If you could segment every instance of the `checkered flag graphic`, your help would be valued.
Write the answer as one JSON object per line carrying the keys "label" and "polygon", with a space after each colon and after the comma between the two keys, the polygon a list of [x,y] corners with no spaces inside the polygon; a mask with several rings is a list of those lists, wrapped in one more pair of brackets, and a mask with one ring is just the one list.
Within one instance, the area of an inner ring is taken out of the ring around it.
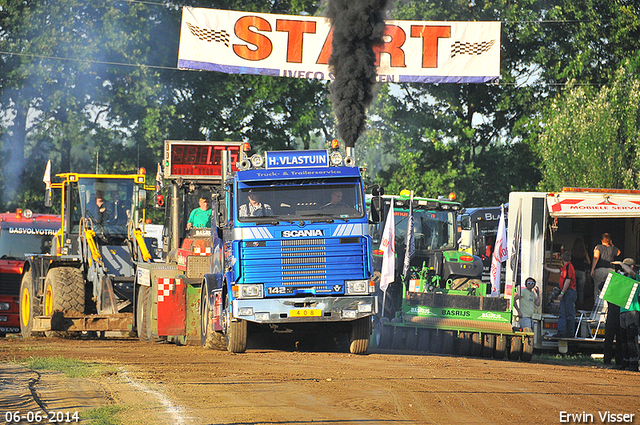
{"label": "checkered flag graphic", "polygon": [[495,44],[495,40],[489,40],[491,41],[474,42],[467,42],[455,41],[451,48],[451,59],[458,55],[466,54],[471,55],[480,55],[488,50]]}
{"label": "checkered flag graphic", "polygon": [[199,39],[203,41],[212,42],[221,42],[225,44],[225,46],[229,47],[230,37],[226,30],[217,31],[208,29],[204,29],[197,26],[191,24],[187,22],[186,24],[193,35]]}

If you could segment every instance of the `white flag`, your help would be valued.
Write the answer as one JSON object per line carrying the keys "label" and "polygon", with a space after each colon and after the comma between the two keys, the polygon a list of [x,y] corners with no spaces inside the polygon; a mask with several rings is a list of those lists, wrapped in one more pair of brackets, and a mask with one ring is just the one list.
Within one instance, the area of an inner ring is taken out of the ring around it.
{"label": "white flag", "polygon": [[395,277],[395,235],[394,212],[394,199],[392,198],[390,203],[390,207],[382,237],[380,246],[383,253],[383,257],[380,284],[380,289],[385,293],[390,283],[394,283]]}
{"label": "white flag", "polygon": [[413,191],[411,191],[409,214],[407,226],[405,255],[404,259],[403,274],[402,274],[404,282],[406,282],[410,266],[410,261],[415,254],[415,245],[414,224],[414,220],[412,207],[413,203]]}
{"label": "white flag", "polygon": [[48,160],[45,170],[43,178],[43,182],[44,182],[46,186],[46,190],[51,188],[51,162],[52,161]]}
{"label": "white flag", "polygon": [[491,296],[496,297],[500,295],[500,286],[501,264],[502,262],[508,259],[507,239],[504,212],[504,204],[501,207],[501,214],[497,232],[495,245],[492,257],[490,279],[492,288],[491,291]]}

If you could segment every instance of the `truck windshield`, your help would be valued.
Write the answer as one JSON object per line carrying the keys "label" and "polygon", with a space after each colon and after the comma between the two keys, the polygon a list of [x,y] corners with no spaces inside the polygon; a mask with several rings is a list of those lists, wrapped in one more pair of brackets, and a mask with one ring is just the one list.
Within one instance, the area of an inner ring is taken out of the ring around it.
{"label": "truck windshield", "polygon": [[25,254],[43,254],[50,253],[51,241],[56,231],[55,229],[38,229],[29,227],[24,225],[16,224],[15,227],[12,226],[0,229],[0,259],[20,260],[24,260]]}
{"label": "truck windshield", "polygon": [[[414,229],[415,245],[417,250],[430,250],[455,249],[455,236],[456,234],[454,226],[455,220],[454,213],[445,211],[435,211],[413,210],[414,222]],[[397,243],[405,244],[409,211],[401,209],[394,210],[395,230],[395,238]],[[381,223],[381,227],[385,224]]]}
{"label": "truck windshield", "polygon": [[340,219],[344,220],[364,217],[365,211],[362,194],[362,188],[359,181],[334,182],[325,180],[298,180],[294,181],[270,181],[268,186],[249,186],[241,187],[237,203],[237,216],[239,221],[254,222],[313,220],[329,220]]}
{"label": "truck windshield", "polygon": [[75,225],[79,223],[81,217],[90,222],[96,232],[109,235],[126,237],[128,224],[131,219],[134,183],[132,180],[126,179],[98,178],[80,178],[77,192],[72,193],[72,219]]}

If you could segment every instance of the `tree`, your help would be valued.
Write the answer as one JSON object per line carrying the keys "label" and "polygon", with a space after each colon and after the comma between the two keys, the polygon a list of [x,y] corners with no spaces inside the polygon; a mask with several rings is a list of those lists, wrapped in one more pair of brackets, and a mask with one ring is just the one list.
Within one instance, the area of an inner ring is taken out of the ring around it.
{"label": "tree", "polygon": [[[429,2],[399,1],[392,15],[396,19],[478,21],[498,20],[504,23],[501,44],[501,80],[499,84],[401,84],[399,89],[387,94],[371,107],[371,128],[365,143],[367,152],[383,152],[396,159],[377,175],[379,182],[394,188],[392,179],[403,181],[399,186],[406,188],[418,181],[432,188],[426,196],[446,194],[453,186],[466,205],[492,205],[507,201],[509,190],[533,190],[540,179],[538,152],[535,147],[540,129],[539,122],[548,99],[555,97],[570,78],[584,83],[608,81],[619,62],[629,58],[637,71],[639,44],[639,16],[633,4],[611,0],[561,1],[554,5],[533,0],[514,2],[501,0],[491,1],[434,0]],[[419,160],[413,169],[402,163],[403,149]],[[380,138],[380,124],[384,125],[386,138]],[[380,102],[384,102],[384,113],[379,112]],[[416,175],[421,173],[426,173],[423,179]]]}
{"label": "tree", "polygon": [[612,82],[598,89],[588,86],[577,86],[570,84],[565,93],[553,100],[549,107],[545,110],[539,147],[542,160],[543,177],[539,187],[543,190],[560,190],[563,186],[585,187],[619,188],[636,189],[640,180],[640,136],[639,132],[640,118],[640,80],[634,78],[627,65],[620,68]]}

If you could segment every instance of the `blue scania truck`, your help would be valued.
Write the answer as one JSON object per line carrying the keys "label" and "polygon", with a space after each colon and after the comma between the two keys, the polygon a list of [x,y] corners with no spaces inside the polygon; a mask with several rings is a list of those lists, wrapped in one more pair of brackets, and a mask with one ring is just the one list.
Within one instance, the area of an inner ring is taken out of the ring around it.
{"label": "blue scania truck", "polygon": [[[262,333],[308,334],[313,341],[348,342],[350,353],[364,353],[368,350],[373,318],[377,311],[371,252],[372,244],[368,233],[369,217],[380,216],[374,205],[368,215],[362,177],[349,148],[344,156],[335,143],[326,150],[269,152],[248,157],[243,146],[236,142],[166,141],[165,145],[164,178],[171,180],[171,189],[166,208],[164,258],[137,263],[140,307],[137,322],[138,335],[144,340],[165,339],[179,344],[199,341],[203,346],[244,353],[250,335]],[[210,199],[212,214],[211,227],[186,229],[189,213],[201,198]]]}
{"label": "blue scania truck", "polygon": [[340,153],[334,140],[333,148],[328,150],[267,152],[263,155],[254,155],[236,164],[238,171],[232,172],[229,164],[224,163],[221,190],[213,196],[211,273],[205,273],[201,295],[201,340],[204,346],[217,346],[223,343],[230,352],[245,352],[249,333],[256,331],[347,334],[349,339],[349,351],[357,355],[368,350],[373,316],[377,311],[368,222],[362,177],[349,148],[345,157]]}

